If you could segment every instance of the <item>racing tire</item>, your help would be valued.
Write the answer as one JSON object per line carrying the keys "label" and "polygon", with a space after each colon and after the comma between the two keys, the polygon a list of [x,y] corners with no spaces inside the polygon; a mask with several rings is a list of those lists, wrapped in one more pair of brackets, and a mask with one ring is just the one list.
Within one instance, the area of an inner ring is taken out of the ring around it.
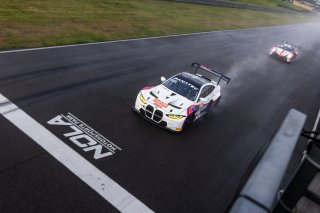
{"label": "racing tire", "polygon": [[220,97],[216,100],[212,102],[211,106],[216,107],[219,103],[221,99],[221,96],[218,96]]}
{"label": "racing tire", "polygon": [[189,126],[194,122],[195,118],[195,114],[193,113],[187,117],[183,125],[183,128],[181,129],[183,129]]}
{"label": "racing tire", "polygon": [[212,100],[210,104],[209,102],[209,104],[206,110],[207,110],[207,114],[204,115],[207,116],[213,112],[219,103],[221,99],[221,95],[217,100],[213,101]]}

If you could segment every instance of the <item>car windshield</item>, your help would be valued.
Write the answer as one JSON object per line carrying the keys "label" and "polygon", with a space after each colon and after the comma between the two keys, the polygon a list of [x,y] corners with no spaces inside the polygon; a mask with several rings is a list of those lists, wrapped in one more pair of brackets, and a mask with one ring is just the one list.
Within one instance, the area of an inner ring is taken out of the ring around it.
{"label": "car windshield", "polygon": [[287,51],[292,52],[293,50],[293,48],[289,46],[285,45],[282,45],[279,47]]}
{"label": "car windshield", "polygon": [[192,101],[195,101],[199,91],[199,88],[192,84],[186,80],[184,80],[176,76],[169,79],[165,82],[162,84],[166,87],[176,93],[187,98],[188,99]]}

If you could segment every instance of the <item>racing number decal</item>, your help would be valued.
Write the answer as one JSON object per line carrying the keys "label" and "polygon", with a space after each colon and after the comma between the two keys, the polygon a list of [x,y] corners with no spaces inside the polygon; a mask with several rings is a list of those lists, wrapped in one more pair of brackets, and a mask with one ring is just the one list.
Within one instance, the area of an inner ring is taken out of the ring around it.
{"label": "racing number decal", "polygon": [[157,107],[162,108],[167,108],[168,106],[169,105],[161,101],[157,98],[156,97],[153,101],[153,102]]}

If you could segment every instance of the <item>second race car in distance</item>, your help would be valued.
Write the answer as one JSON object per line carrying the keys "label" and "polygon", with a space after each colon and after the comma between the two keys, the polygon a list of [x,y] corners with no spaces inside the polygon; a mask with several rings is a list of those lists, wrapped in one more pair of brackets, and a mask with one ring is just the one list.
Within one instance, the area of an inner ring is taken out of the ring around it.
{"label": "second race car in distance", "polygon": [[273,46],[269,53],[269,55],[274,56],[288,63],[290,63],[294,60],[295,60],[298,54],[297,49],[300,49],[300,47],[291,43],[283,41],[281,44]]}
{"label": "second race car in distance", "polygon": [[[222,79],[228,84],[231,79],[224,75],[212,69],[206,67],[197,63],[192,63],[192,67],[196,67],[194,73],[183,72],[175,75],[168,79],[161,77],[162,84],[154,87],[145,87],[138,93],[133,110],[151,122],[174,132],[180,132],[189,124],[195,121],[206,114],[209,110],[211,108],[217,105],[221,97],[221,88],[219,84]],[[207,75],[198,74],[200,70]]]}

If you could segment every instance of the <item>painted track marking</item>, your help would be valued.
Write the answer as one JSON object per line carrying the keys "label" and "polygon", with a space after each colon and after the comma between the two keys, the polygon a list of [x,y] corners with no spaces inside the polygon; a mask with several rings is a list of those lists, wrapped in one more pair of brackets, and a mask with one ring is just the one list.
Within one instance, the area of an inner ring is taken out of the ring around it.
{"label": "painted track marking", "polygon": [[126,213],[139,212],[148,213],[153,211],[123,188],[109,177],[72,149],[48,130],[10,101],[0,93],[0,113],[9,121],[27,135],[50,154],[99,194],[112,205],[120,211]]}
{"label": "painted track marking", "polygon": [[[313,132],[315,132],[317,129],[319,123],[320,117],[320,110],[319,108],[318,114],[315,121],[312,131]],[[313,133],[309,136],[314,137],[315,134]],[[311,143],[311,139],[310,140],[309,138],[308,143]],[[320,138],[320,135],[317,137]]]}

